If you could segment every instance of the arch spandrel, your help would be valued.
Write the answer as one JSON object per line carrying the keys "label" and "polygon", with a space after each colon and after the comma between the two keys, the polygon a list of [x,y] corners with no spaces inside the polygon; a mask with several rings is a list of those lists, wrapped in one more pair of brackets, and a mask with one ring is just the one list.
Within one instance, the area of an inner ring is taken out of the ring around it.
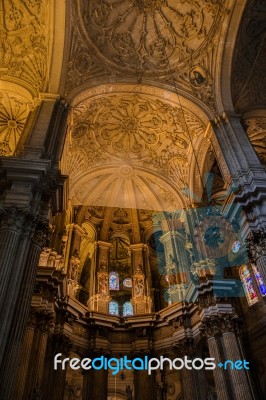
{"label": "arch spandrel", "polygon": [[49,49],[49,36],[47,31],[49,28],[49,3],[47,0],[35,1],[16,1],[1,0],[1,6],[3,27],[1,34],[4,40],[4,45],[1,49],[1,67],[3,68],[2,79],[16,83],[26,88],[31,92],[33,97],[38,97],[38,94],[44,90],[47,76],[47,65]]}
{"label": "arch spandrel", "polygon": [[[62,4],[53,0],[12,0],[0,0],[0,39],[1,43],[0,50],[0,90],[1,96],[0,103],[0,155],[5,156],[11,156],[22,152],[28,136],[33,127],[34,120],[38,119],[37,109],[44,99],[58,92],[62,66],[60,62],[63,58],[64,24],[64,8]],[[29,118],[29,114],[32,109],[36,111],[35,115]],[[55,50],[57,59],[55,63],[54,56]],[[28,126],[24,130],[26,121]],[[57,45],[61,50],[56,49]]]}
{"label": "arch spandrel", "polygon": [[0,81],[0,156],[13,156],[21,139],[30,110],[34,108],[34,104],[31,97],[30,93],[22,87],[15,84],[8,84],[10,83]]}

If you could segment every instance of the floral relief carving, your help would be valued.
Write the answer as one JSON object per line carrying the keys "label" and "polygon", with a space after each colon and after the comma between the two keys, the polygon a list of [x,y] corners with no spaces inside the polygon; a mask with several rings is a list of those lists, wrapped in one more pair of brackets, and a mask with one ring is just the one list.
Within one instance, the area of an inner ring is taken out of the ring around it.
{"label": "floral relief carving", "polygon": [[47,16],[46,12],[47,6],[47,0],[25,0],[17,1],[2,0],[3,16],[3,26],[0,31],[1,44],[0,47],[0,74],[6,79],[17,81],[21,80],[26,87],[32,87],[35,95],[42,91],[45,81],[47,69],[48,45],[48,37],[46,25],[47,23]]}
{"label": "floral relief carving", "polygon": [[0,156],[8,156],[13,155],[16,149],[17,145],[25,124],[27,117],[29,113],[29,105],[27,101],[23,98],[17,95],[8,93],[3,91],[0,95]]}
{"label": "floral relief carving", "polygon": [[[104,206],[107,202],[118,208],[123,208],[126,203],[128,207],[148,209],[165,209],[169,210],[180,207],[180,203],[184,197],[184,189],[189,183],[189,166],[193,157],[191,143],[196,144],[204,135],[206,123],[200,113],[196,113],[187,105],[181,109],[180,105],[156,95],[140,93],[134,93],[124,86],[121,93],[100,93],[87,98],[82,98],[74,105],[70,118],[65,160],[65,168],[64,173],[69,174],[74,197],[78,204],[87,204]],[[161,178],[154,177],[154,173],[160,174]],[[160,193],[158,198],[154,193]]]}
{"label": "floral relief carving", "polygon": [[98,56],[108,64],[114,66],[118,69],[136,70],[136,66],[147,74],[159,74],[169,70],[168,59],[170,59],[172,67],[175,69],[184,63],[202,48],[206,44],[214,26],[218,21],[218,16],[220,12],[222,1],[214,1],[204,0],[204,6],[195,1],[187,0],[180,2],[173,0],[126,0],[122,2],[118,0],[114,1],[108,0],[94,0],[90,2],[86,2],[79,0],[77,7],[77,12],[82,19],[81,30],[85,35],[87,43],[90,47],[96,48]]}
{"label": "floral relief carving", "polygon": [[92,160],[91,152],[95,151],[95,158],[100,158],[105,153],[116,157],[145,159],[147,164],[164,167],[170,159],[175,157],[184,160],[184,155],[188,151],[190,138],[204,133],[204,125],[198,118],[187,110],[185,115],[181,109],[160,101],[137,95],[113,96],[83,102],[73,109],[73,118],[71,135],[72,139],[72,147],[77,146],[88,149],[90,161]]}

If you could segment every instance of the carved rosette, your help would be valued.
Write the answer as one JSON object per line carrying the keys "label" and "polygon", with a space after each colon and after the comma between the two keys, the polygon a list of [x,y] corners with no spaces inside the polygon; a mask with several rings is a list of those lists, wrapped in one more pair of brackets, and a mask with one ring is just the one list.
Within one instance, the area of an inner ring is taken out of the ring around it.
{"label": "carved rosette", "polygon": [[0,99],[0,156],[9,156],[14,155],[17,145],[23,131],[27,117],[29,113],[30,107],[29,109],[30,103],[24,98],[14,93],[9,93],[1,90]]}
{"label": "carved rosette", "polygon": [[227,332],[233,332],[239,334],[241,327],[241,322],[237,315],[217,314],[218,315],[213,315],[209,317],[205,317],[202,321],[202,326],[201,324],[200,329],[202,336],[208,337],[208,338],[221,335]]}
{"label": "carved rosette", "polygon": [[[193,157],[190,139],[196,144],[204,135],[206,124],[205,116],[197,109],[193,109],[193,104],[187,102],[182,109],[176,101],[176,97],[170,94],[166,102],[162,90],[152,89],[145,87],[136,89],[133,85],[126,85],[117,89],[112,86],[103,88],[105,95],[101,91],[93,93],[83,100],[81,95],[70,116],[68,137],[64,153],[64,173],[70,176],[71,190],[70,195],[76,203],[97,206],[112,206],[122,208],[126,200],[129,208],[173,210],[181,207],[181,197],[186,195],[183,189],[189,185],[189,160]],[[208,143],[202,142],[201,149],[203,159],[207,154]],[[129,188],[133,188],[129,195]],[[150,188],[145,190],[144,185]],[[118,191],[113,189],[118,187]]]}

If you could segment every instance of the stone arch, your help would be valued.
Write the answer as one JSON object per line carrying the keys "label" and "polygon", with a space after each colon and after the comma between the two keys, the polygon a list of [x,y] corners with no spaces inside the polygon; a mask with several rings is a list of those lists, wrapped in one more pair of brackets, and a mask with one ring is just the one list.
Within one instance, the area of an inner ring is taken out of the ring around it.
{"label": "stone arch", "polygon": [[[228,112],[233,112],[235,111],[233,103],[231,90],[232,72],[232,67],[235,45],[237,38],[238,31],[240,26],[244,10],[248,2],[247,0],[237,1],[231,13],[226,16],[229,21],[228,25],[224,30],[222,34],[223,40],[227,45],[219,47],[219,52],[217,56],[217,60],[216,64],[218,80],[217,78],[216,82],[216,90],[217,96],[216,96],[218,115],[225,111]],[[231,43],[229,45],[226,43]]]}

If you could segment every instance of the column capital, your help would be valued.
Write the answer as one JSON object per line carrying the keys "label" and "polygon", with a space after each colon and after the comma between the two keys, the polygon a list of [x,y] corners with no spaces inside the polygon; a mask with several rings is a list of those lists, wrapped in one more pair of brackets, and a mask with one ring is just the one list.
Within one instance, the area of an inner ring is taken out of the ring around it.
{"label": "column capital", "polygon": [[[28,210],[23,210],[18,207],[14,205],[12,205],[9,207],[1,206],[0,210],[1,220],[0,229],[11,229],[20,233],[24,230],[25,226],[29,227],[34,220],[34,216],[29,213]],[[29,219],[31,219],[31,223],[30,223]]]}
{"label": "column capital", "polygon": [[221,335],[225,333],[232,332],[238,334],[240,330],[241,326],[241,321],[237,315],[222,314],[212,315],[213,316],[206,317],[202,320],[202,324],[199,329],[202,335],[208,338],[217,336]]}
{"label": "column capital", "polygon": [[53,328],[54,328],[55,316],[53,313],[48,312],[45,310],[31,308],[29,316],[27,325],[31,328],[35,328],[39,330],[44,333],[47,333],[52,332]]}

